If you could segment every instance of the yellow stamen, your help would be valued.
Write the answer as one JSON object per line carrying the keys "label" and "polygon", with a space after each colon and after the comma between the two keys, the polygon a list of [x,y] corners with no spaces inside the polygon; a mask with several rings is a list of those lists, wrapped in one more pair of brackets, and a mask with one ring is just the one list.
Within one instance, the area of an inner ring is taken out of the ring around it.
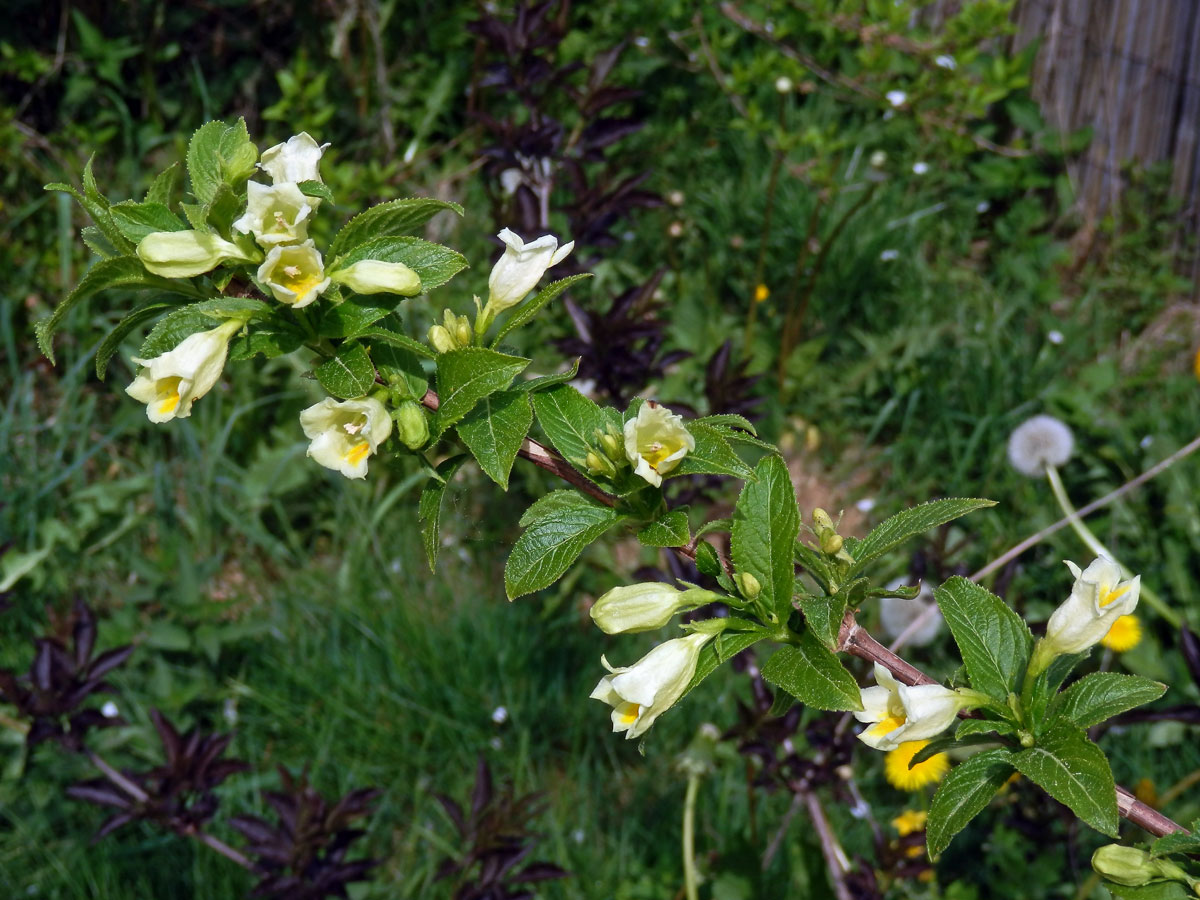
{"label": "yellow stamen", "polygon": [[371,451],[370,444],[365,440],[354,445],[345,456],[344,459],[352,465],[356,465],[364,459]]}
{"label": "yellow stamen", "polygon": [[903,726],[906,722],[905,716],[890,716],[871,726],[865,733],[873,737],[877,737],[884,736]]}
{"label": "yellow stamen", "polygon": [[285,266],[283,270],[286,275],[290,278],[296,278],[301,274],[301,270],[299,266],[291,265],[293,266]]}
{"label": "yellow stamen", "polygon": [[626,725],[632,725],[637,719],[640,713],[641,709],[640,705],[635,703],[623,703],[617,710],[617,717],[621,724]]}
{"label": "yellow stamen", "polygon": [[1128,582],[1111,590],[1104,590],[1102,585],[1100,592],[1101,597],[1099,603],[1101,607],[1107,606],[1114,602],[1118,599],[1130,589],[1131,583]]}

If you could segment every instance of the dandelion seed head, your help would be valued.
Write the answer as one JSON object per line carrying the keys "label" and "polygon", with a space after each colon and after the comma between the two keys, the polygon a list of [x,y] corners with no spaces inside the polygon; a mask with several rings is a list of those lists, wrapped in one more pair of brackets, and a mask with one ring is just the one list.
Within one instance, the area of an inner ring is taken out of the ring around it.
{"label": "dandelion seed head", "polygon": [[894,107],[898,107],[904,104],[907,98],[906,92],[899,90],[890,90],[885,95],[885,99]]}
{"label": "dandelion seed head", "polygon": [[1074,439],[1070,428],[1060,420],[1048,415],[1037,415],[1025,421],[1012,432],[1008,441],[1007,452],[1010,463],[1021,473],[1031,477],[1045,476],[1047,466],[1060,466],[1070,459],[1074,448]]}
{"label": "dandelion seed head", "polygon": [[912,170],[915,175],[924,175],[929,171],[929,167],[928,163],[921,161],[913,163]]}

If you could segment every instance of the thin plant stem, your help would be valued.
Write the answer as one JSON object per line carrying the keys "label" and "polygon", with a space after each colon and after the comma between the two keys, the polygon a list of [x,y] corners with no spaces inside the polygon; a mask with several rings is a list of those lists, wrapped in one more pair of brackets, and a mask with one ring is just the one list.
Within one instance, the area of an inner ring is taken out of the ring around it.
{"label": "thin plant stem", "polygon": [[[1190,442],[1128,482],[1077,510],[1077,517],[1082,518],[1116,500],[1167,469],[1176,462],[1200,449],[1200,435]],[[1026,538],[970,576],[969,580],[977,582],[1006,564],[1040,542],[1068,525],[1071,519],[1065,516],[1056,522],[1042,529]]]}
{"label": "thin plant stem", "polygon": [[[1072,528],[1093,553],[1111,560],[1119,567],[1123,578],[1132,578],[1133,574],[1094,534],[1082,521],[1071,502],[1055,466],[1047,464],[1046,471],[1047,479],[1053,492]],[[1165,620],[1177,630],[1182,624],[1182,618],[1172,609],[1149,586],[1141,585],[1139,596]]]}
{"label": "thin plant stem", "polygon": [[8,729],[23,735],[27,735],[29,731],[29,725],[26,723],[3,714],[0,714],[0,726]]}
{"label": "thin plant stem", "polygon": [[685,884],[685,892],[687,900],[698,900],[698,874],[695,861],[694,838],[695,808],[700,778],[699,774],[691,774],[688,778],[685,799],[682,830],[682,854]]}

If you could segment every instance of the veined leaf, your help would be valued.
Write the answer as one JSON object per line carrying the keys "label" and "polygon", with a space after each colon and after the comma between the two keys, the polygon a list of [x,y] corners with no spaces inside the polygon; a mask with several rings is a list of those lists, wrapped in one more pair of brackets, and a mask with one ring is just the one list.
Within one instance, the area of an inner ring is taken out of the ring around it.
{"label": "veined leaf", "polygon": [[721,634],[702,648],[695,672],[681,698],[688,694],[723,663],[749,647],[769,636],[766,632],[744,632],[730,633],[726,632]]}
{"label": "veined leaf", "polygon": [[[794,581],[793,552],[800,524],[797,500],[787,467],[778,456],[766,456],[758,465],[754,472],[756,479],[745,484],[736,504],[733,518],[731,542],[732,559],[736,572],[752,574],[761,585],[762,597],[764,604],[785,622],[790,613]],[[784,685],[796,697],[802,696]]]}
{"label": "veined leaf", "polygon": [[615,510],[578,495],[575,505],[562,507],[535,519],[516,542],[505,566],[505,587],[510,600],[551,585],[564,573],[585,548],[623,518]]}
{"label": "veined leaf", "polygon": [[375,239],[412,234],[440,212],[450,210],[460,216],[464,214],[463,208],[457,203],[429,198],[416,197],[399,199],[383,203],[370,208],[352,218],[336,235],[329,247],[328,256],[333,258],[350,248]]}
{"label": "veined leaf", "polygon": [[437,385],[440,402],[433,430],[436,437],[466,416],[482,398],[508,387],[515,376],[525,369],[530,361],[524,358],[510,356],[486,349],[469,347],[437,355]]}
{"label": "veined leaf", "polygon": [[753,471],[736,453],[731,447],[723,434],[716,428],[694,422],[684,423],[695,440],[696,445],[669,475],[708,474],[726,475],[749,481],[755,478]]}
{"label": "veined leaf", "polygon": [[445,246],[414,237],[390,236],[376,238],[346,249],[345,254],[329,266],[330,270],[343,268],[366,259],[405,264],[421,277],[422,292],[426,292],[445,284],[460,271],[468,267],[466,259],[459,253]]}
{"label": "veined leaf", "polygon": [[644,545],[658,547],[681,547],[686,545],[690,539],[690,532],[688,518],[686,509],[677,509],[669,512],[642,528],[637,535],[639,541]]}
{"label": "veined leaf", "polygon": [[803,703],[818,709],[837,711],[857,711],[862,709],[861,694],[858,684],[837,658],[811,631],[806,629],[797,645],[786,645],[774,653],[762,668],[762,676],[768,682],[783,689]]}
{"label": "veined leaf", "polygon": [[1157,699],[1166,691],[1166,686],[1143,677],[1109,672],[1100,672],[1086,676],[1070,686],[1053,700],[1050,709],[1050,716],[1063,716],[1082,728],[1087,728],[1100,723],[1115,715]]}
{"label": "veined leaf", "polygon": [[533,421],[533,414],[528,395],[517,391],[499,391],[482,398],[472,411],[458,425],[457,432],[485,473],[507,491],[509,475],[515,459]]}
{"label": "veined leaf", "polygon": [[861,541],[847,539],[845,548],[856,561],[850,574],[857,574],[869,562],[881,556],[910,538],[922,534],[930,529],[960,517],[974,510],[995,505],[995,501],[969,498],[952,498],[928,502],[911,509],[904,510],[880,523]]}
{"label": "veined leaf", "polygon": [[931,803],[926,830],[927,849],[931,858],[939,856],[949,844],[952,838],[985,808],[1013,771],[1012,754],[1005,749],[997,748],[976,754],[953,768],[939,787]]}
{"label": "veined leaf", "polygon": [[97,377],[102,381],[105,377],[108,363],[119,348],[121,341],[132,331],[142,324],[162,314],[164,310],[172,308],[173,304],[159,300],[143,306],[128,314],[118,322],[101,343],[96,353],[95,362]]}
{"label": "veined leaf", "polygon": [[955,576],[935,591],[935,599],[959,647],[973,688],[1002,701],[1015,689],[1028,663],[1032,637],[1025,622],[997,596],[964,578]]}
{"label": "veined leaf", "polygon": [[611,421],[602,409],[571,386],[563,384],[533,394],[533,403],[539,424],[553,445],[566,460],[582,472],[587,473],[582,467],[582,462],[597,443],[597,431],[604,432]]}
{"label": "veined leaf", "polygon": [[545,306],[573,285],[592,276],[591,273],[582,273],[553,282],[544,288],[531,300],[512,311],[493,341],[491,347],[495,348],[504,337],[530,320]]}
{"label": "veined leaf", "polygon": [[342,399],[356,399],[368,393],[375,385],[375,369],[365,348],[356,341],[347,341],[340,346],[336,355],[322,363],[314,369],[313,374],[325,390],[332,395]]}
{"label": "veined leaf", "polygon": [[1112,837],[1118,836],[1118,814],[1114,781],[1109,764],[1102,750],[1086,738],[1082,730],[1066,720],[1054,726],[1038,740],[1037,745],[1013,754],[1013,763],[1018,770],[1047,791],[1052,797],[1065,805],[1090,826]]}
{"label": "veined leaf", "polygon": [[185,230],[188,226],[170,211],[168,207],[162,203],[125,201],[111,206],[109,211],[116,226],[126,238],[134,244],[138,243],[148,234],[158,232],[169,232]]}

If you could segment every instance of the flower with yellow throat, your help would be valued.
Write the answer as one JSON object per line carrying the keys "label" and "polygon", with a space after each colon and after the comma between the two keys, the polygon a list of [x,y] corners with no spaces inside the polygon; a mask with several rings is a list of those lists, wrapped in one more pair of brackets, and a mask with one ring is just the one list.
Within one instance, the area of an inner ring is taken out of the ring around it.
{"label": "flower with yellow throat", "polygon": [[173,349],[151,359],[134,358],[133,362],[143,367],[126,390],[131,397],[147,405],[147,417],[156,424],[190,416],[192,404],[211,390],[219,378],[226,360],[229,341],[246,323],[240,319],[231,319],[214,329],[189,335]]}
{"label": "flower with yellow throat", "polygon": [[646,401],[639,410],[637,416],[624,424],[624,447],[627,458],[634,467],[634,473],[656,487],[661,485],[662,476],[674,470],[687,453],[695,449],[695,440],[683,423],[682,417],[653,401]]}
{"label": "flower with yellow throat", "polygon": [[[915,765],[910,765],[913,758],[930,743],[926,740],[903,742],[895,749],[888,752],[885,757],[885,777],[892,786],[903,791],[916,791],[928,785],[937,783],[945,777],[950,767],[948,756],[944,753],[938,753]],[[923,819],[920,828],[924,825]]]}

